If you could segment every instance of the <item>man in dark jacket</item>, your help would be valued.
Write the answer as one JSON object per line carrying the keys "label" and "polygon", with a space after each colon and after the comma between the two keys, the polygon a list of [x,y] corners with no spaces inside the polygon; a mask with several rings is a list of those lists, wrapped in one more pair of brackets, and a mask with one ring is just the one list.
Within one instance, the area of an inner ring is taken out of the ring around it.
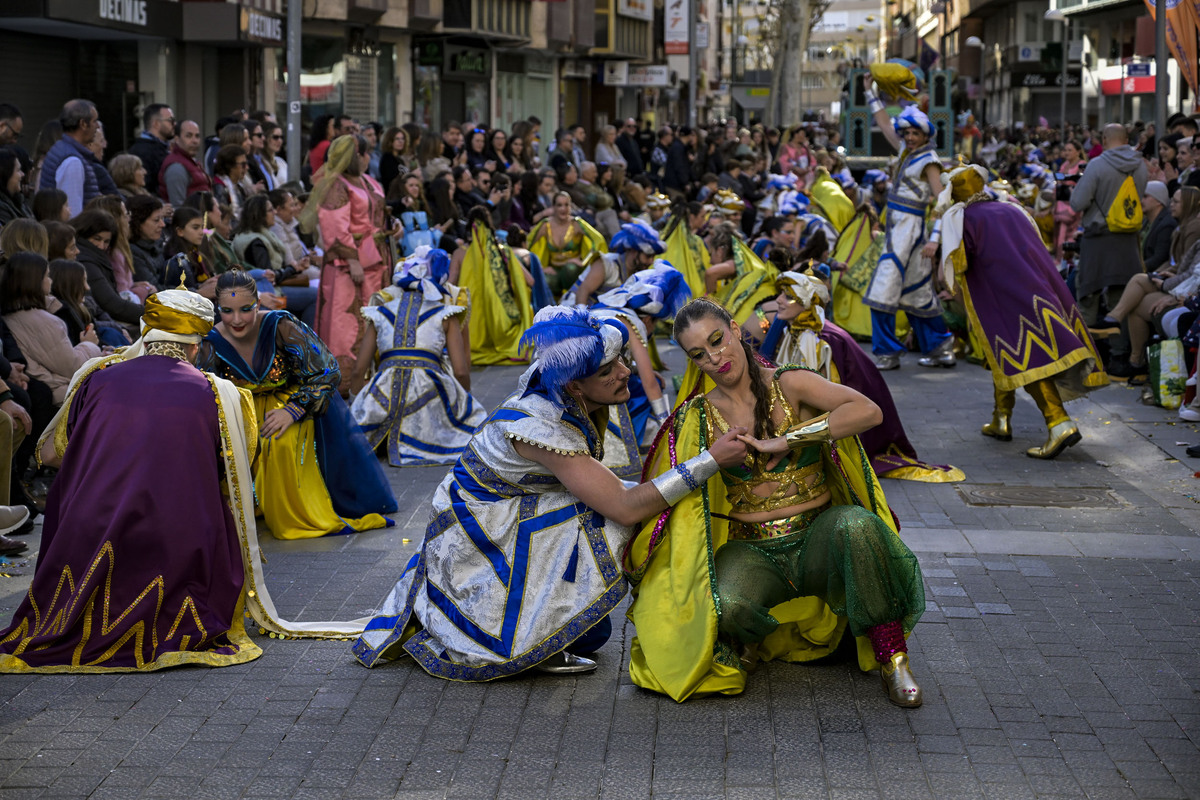
{"label": "man in dark jacket", "polygon": [[694,131],[689,126],[681,126],[678,135],[669,147],[663,177],[663,185],[669,191],[674,191],[686,196],[691,178],[691,169],[692,149],[695,139]]}
{"label": "man in dark jacket", "polygon": [[175,119],[173,111],[167,104],[153,103],[146,106],[143,115],[143,132],[130,146],[128,152],[139,157],[146,171],[145,188],[152,194],[158,194],[158,178],[162,164],[169,153],[171,140],[175,137]]}
{"label": "man in dark jacket", "polygon": [[635,137],[637,133],[637,124],[635,118],[626,119],[618,136],[616,142],[619,151],[627,163],[626,168],[626,177],[632,177],[642,174],[645,168],[639,147]]}

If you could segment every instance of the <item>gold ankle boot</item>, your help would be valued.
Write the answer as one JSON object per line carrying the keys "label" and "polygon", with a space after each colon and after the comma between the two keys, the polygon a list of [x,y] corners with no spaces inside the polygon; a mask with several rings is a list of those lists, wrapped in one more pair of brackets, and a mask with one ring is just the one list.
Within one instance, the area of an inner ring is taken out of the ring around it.
{"label": "gold ankle boot", "polygon": [[996,439],[1000,441],[1012,441],[1011,420],[1011,414],[994,411],[991,422],[982,426],[982,434]]}
{"label": "gold ankle boot", "polygon": [[910,670],[907,653],[899,652],[892,655],[889,661],[881,666],[881,676],[884,688],[888,695],[889,700],[895,705],[907,708],[915,708],[921,706],[923,701],[921,690]]}
{"label": "gold ankle boot", "polygon": [[1075,423],[1068,419],[1050,427],[1048,439],[1044,445],[1027,449],[1026,454],[1031,457],[1041,459],[1052,459],[1058,456],[1063,450],[1080,442],[1082,437]]}

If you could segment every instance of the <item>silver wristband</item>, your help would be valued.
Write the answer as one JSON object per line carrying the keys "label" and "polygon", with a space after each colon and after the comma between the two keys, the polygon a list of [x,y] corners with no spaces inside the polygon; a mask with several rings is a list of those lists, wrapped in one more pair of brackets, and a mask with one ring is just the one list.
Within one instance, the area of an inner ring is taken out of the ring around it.
{"label": "silver wristband", "polygon": [[865,98],[867,102],[869,113],[874,114],[884,109],[885,105],[873,91],[868,90],[866,93]]}
{"label": "silver wristband", "polygon": [[653,417],[660,422],[666,419],[670,414],[670,407],[666,396],[662,395],[657,399],[650,401],[650,406]]}
{"label": "silver wristband", "polygon": [[708,450],[694,457],[671,468],[651,481],[669,506],[673,506],[716,474],[720,468]]}

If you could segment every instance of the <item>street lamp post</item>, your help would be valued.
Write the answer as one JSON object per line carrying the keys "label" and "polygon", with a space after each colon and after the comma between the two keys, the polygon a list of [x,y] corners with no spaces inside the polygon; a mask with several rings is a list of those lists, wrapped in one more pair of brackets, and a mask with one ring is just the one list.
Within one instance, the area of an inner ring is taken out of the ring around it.
{"label": "street lamp post", "polygon": [[980,108],[979,121],[980,126],[984,123],[983,117],[984,97],[984,64],[985,44],[978,36],[971,35],[964,42],[967,47],[979,48],[978,90],[979,110]]}
{"label": "street lamp post", "polygon": [[1060,95],[1060,129],[1064,138],[1066,134],[1066,104],[1069,49],[1069,20],[1061,10],[1056,8],[1045,11],[1044,18],[1049,21],[1059,22],[1062,27]]}

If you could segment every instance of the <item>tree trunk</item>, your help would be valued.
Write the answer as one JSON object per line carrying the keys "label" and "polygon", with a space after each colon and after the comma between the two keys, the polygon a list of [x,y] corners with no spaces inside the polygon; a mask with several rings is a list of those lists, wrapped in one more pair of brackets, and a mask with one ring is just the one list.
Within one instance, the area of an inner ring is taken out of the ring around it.
{"label": "tree trunk", "polygon": [[802,64],[811,25],[811,9],[810,0],[781,0],[779,5],[780,23],[780,44],[778,52],[777,68],[772,82],[777,84],[780,116],[779,124],[783,126],[791,125],[801,121],[803,114]]}

